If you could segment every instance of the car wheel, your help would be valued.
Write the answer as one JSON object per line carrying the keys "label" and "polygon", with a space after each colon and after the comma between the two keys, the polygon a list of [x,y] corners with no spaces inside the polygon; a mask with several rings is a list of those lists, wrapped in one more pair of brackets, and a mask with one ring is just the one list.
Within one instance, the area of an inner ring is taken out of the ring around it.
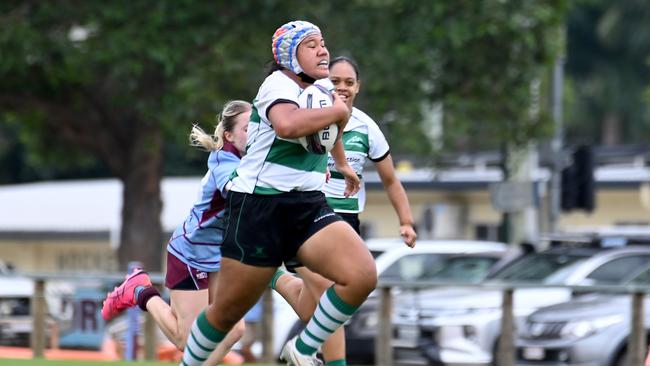
{"label": "car wheel", "polygon": [[616,366],[628,366],[628,354],[627,350],[622,350],[619,354],[614,364]]}
{"label": "car wheel", "polygon": [[306,324],[304,323],[300,320],[299,320],[294,323],[294,324],[288,333],[285,343],[289,341],[291,339],[296,336],[305,328]]}
{"label": "car wheel", "polygon": [[492,360],[490,364],[490,366],[498,366],[497,363],[499,346],[500,338],[500,336],[497,336],[492,349]]}

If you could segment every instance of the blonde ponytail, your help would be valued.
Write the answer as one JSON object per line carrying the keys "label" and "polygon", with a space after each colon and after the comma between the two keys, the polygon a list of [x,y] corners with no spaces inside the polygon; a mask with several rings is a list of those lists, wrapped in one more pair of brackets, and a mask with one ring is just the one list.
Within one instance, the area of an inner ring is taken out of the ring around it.
{"label": "blonde ponytail", "polygon": [[198,147],[206,151],[212,151],[219,150],[223,145],[223,140],[219,137],[223,135],[219,133],[220,123],[215,130],[214,136],[209,135],[202,129],[197,125],[193,125],[190,135],[190,145],[193,146]]}
{"label": "blonde ponytail", "polygon": [[235,118],[240,114],[251,110],[251,104],[245,101],[237,100],[227,102],[218,118],[218,122],[213,135],[209,135],[202,129],[198,125],[194,125],[190,133],[190,145],[193,146],[198,147],[206,151],[214,151],[219,150],[223,147],[225,139],[225,132],[233,132],[236,123]]}

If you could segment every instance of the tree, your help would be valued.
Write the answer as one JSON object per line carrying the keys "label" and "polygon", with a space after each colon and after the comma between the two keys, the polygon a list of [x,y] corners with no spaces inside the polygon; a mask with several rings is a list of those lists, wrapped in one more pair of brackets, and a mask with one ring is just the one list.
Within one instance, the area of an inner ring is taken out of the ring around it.
{"label": "tree", "polygon": [[498,147],[505,141],[520,144],[534,138],[545,136],[549,131],[548,119],[530,120],[527,115],[531,101],[530,86],[534,79],[543,77],[546,69],[558,50],[556,30],[563,22],[567,7],[566,1],[526,2],[476,1],[356,1],[344,12],[350,16],[327,19],[328,42],[333,45],[333,53],[349,53],[360,61],[364,83],[361,98],[362,106],[367,106],[387,126],[393,135],[392,142],[399,148],[404,149],[404,145],[418,145],[411,136],[421,129],[422,101],[441,102],[444,110],[444,123],[447,149]]}
{"label": "tree", "polygon": [[[568,15],[568,44],[567,75],[571,80],[573,99],[567,126],[567,139],[574,144],[582,143],[612,145],[627,143],[645,143],[650,129],[650,119],[642,97],[643,91],[650,83],[650,78],[646,61],[647,56],[650,52],[650,10],[645,1],[639,0],[618,1],[590,0],[578,1]],[[594,129],[594,124],[600,127]]]}
{"label": "tree", "polygon": [[[112,2],[88,1],[25,2],[11,1],[0,4],[3,25],[0,34],[0,51],[3,55],[0,65],[0,104],[6,119],[20,120],[26,132],[24,142],[44,161],[81,161],[88,155],[98,158],[112,174],[123,182],[122,226],[118,256],[122,268],[131,260],[140,260],[153,271],[161,268],[162,243],[160,184],[163,168],[164,130],[175,130],[176,135],[185,135],[191,122],[214,113],[224,96],[246,98],[252,94],[251,87],[241,88],[246,79],[215,85],[197,85],[202,73],[195,70],[213,70],[208,65],[220,63],[228,44],[239,40],[235,34],[222,34],[223,30],[242,30],[239,20],[248,9],[230,4],[226,7],[192,1],[116,1]],[[221,67],[216,75],[223,76],[225,67]],[[231,64],[230,69],[236,69],[238,64]]]}
{"label": "tree", "polygon": [[361,64],[365,89],[359,102],[384,126],[395,151],[429,154],[431,150],[420,123],[430,104],[443,105],[449,148],[497,145],[506,140],[518,144],[543,135],[547,121],[527,119],[530,102],[530,85],[552,59],[555,49],[552,31],[562,22],[566,0],[540,2],[367,0],[314,2],[283,1],[207,2],[189,0],[157,1],[13,1],[0,3],[0,54],[0,78],[0,108],[5,121],[20,121],[20,136],[35,164],[61,164],[61,157],[90,166],[104,166],[124,183],[123,221],[119,257],[122,268],[129,260],[140,259],[151,270],[160,269],[162,234],[159,220],[161,209],[159,184],[164,171],[163,151],[179,151],[192,122],[211,125],[215,113],[226,99],[252,99],[264,75],[263,64],[270,59],[270,38],[275,28],[291,19],[306,19],[321,25],[332,55],[351,54]]}

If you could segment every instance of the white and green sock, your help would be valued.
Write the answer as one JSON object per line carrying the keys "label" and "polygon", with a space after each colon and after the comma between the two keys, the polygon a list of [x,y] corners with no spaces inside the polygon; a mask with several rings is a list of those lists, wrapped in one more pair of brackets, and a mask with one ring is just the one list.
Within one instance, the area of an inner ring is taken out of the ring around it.
{"label": "white and green sock", "polygon": [[283,269],[279,268],[278,268],[275,273],[270,282],[269,283],[269,288],[276,290],[276,284],[279,278],[286,273]]}
{"label": "white and green sock", "polygon": [[346,360],[344,359],[338,359],[340,360],[336,360],[328,361],[326,364],[325,362],[325,366],[347,366]]}
{"label": "white and green sock", "polygon": [[315,311],[312,317],[304,330],[300,333],[296,342],[296,347],[299,352],[305,355],[314,355],[324,341],[350,318],[354,314],[358,307],[345,303],[336,293],[333,285],[323,294]]}
{"label": "white and green sock", "polygon": [[210,325],[206,317],[204,309],[193,323],[190,334],[188,337],[182,360],[179,366],[201,366],[203,363],[214,350],[220,342],[224,339],[226,332],[222,332]]}

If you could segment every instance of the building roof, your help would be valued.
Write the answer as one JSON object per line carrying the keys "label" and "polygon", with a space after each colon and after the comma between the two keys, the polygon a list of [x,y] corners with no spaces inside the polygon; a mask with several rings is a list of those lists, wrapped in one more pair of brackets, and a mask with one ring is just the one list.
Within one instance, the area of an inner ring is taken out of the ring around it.
{"label": "building roof", "polygon": [[[407,189],[459,190],[478,189],[486,189],[492,183],[502,182],[503,172],[497,167],[480,165],[442,169],[428,169],[424,168],[397,170],[398,177]],[[597,188],[621,188],[638,189],[639,185],[645,183],[650,183],[650,167],[642,164],[626,163],[624,164],[614,164],[597,167],[594,171],[595,184]],[[364,179],[367,184],[367,189],[381,189],[381,182],[377,172],[373,171],[364,172]],[[532,173],[534,181],[543,183],[551,180],[551,169],[540,167]]]}
{"label": "building roof", "polygon": [[[50,238],[63,233],[68,237],[87,238],[111,236],[115,244],[119,236],[121,221],[122,183],[116,179],[98,179],[94,180],[53,181],[12,185],[0,185],[0,236],[13,238],[22,237],[41,236],[46,233]],[[489,184],[501,181],[502,175],[498,168],[490,167],[436,170],[426,169],[398,170],[398,175],[407,189],[451,190],[486,189]],[[168,177],[163,179],[161,188],[163,205],[161,219],[164,232],[171,232],[187,215],[198,192],[201,177]],[[612,187],[637,189],[641,183],[650,183],[650,166],[614,165],[596,168],[595,175],[597,188]],[[380,179],[376,172],[371,171],[364,175],[369,190],[382,189]],[[547,168],[540,168],[533,175],[538,182],[546,182],[551,177]]]}
{"label": "building roof", "polygon": [[[103,236],[107,234],[116,239],[119,235],[121,223],[122,193],[122,183],[116,179],[99,179],[92,180],[53,181],[12,185],[0,185],[0,200],[2,208],[0,215],[0,232],[7,234],[11,233],[12,237],[29,237],[34,234],[45,233],[56,236],[57,233],[77,233],[74,237],[84,237]],[[163,204],[162,221],[163,230],[171,232],[187,215],[198,192],[201,177],[164,178],[161,188]]]}

